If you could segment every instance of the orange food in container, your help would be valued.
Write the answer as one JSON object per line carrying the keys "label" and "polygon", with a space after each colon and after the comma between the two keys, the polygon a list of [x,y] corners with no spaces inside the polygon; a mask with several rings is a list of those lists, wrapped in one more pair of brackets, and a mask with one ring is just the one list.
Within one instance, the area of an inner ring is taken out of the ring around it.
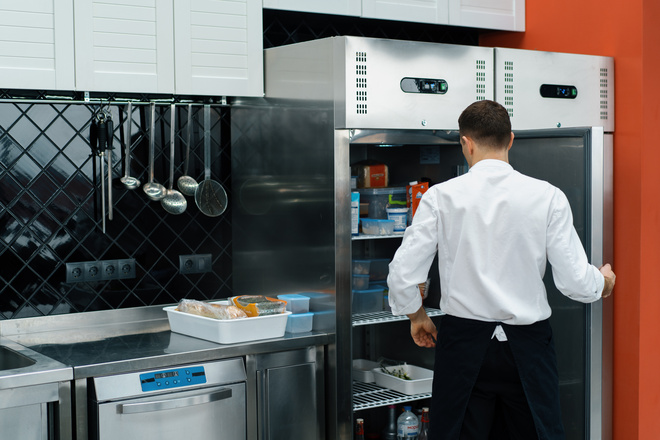
{"label": "orange food in container", "polygon": [[264,316],[284,313],[286,309],[286,301],[263,296],[261,295],[242,295],[229,298],[231,303],[246,313],[248,317]]}

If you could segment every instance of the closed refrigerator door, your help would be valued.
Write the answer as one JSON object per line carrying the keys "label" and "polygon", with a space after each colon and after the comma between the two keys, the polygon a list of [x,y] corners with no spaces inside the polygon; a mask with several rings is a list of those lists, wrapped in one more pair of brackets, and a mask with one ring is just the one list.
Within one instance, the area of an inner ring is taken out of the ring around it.
{"label": "closed refrigerator door", "polygon": [[[607,213],[611,207],[608,156],[610,135],[605,136],[602,127],[553,130],[516,131],[514,143],[509,155],[510,162],[514,169],[524,174],[547,181],[559,188],[566,194],[572,209],[575,227],[591,263],[599,267],[603,262],[603,254],[611,240],[606,239],[611,236]],[[571,300],[560,293],[555,286],[549,266],[544,279],[552,311],[551,322],[554,334],[560,382],[560,394],[564,424],[568,439],[607,438],[602,431],[602,420],[604,408],[603,395],[603,368],[608,368],[603,361],[603,319],[602,300],[592,304],[585,304]]]}

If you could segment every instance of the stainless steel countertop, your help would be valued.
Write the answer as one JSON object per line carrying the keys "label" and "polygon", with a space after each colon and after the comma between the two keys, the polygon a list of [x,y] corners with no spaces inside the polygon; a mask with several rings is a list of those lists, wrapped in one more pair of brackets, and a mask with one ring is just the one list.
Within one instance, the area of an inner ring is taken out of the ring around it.
{"label": "stainless steel countertop", "polygon": [[20,320],[2,328],[4,337],[62,364],[73,367],[73,379],[77,379],[143,370],[147,370],[232,357],[296,349],[314,345],[324,345],[334,341],[334,334],[322,332],[291,334],[286,333],[283,337],[233,344],[220,344],[172,332],[162,306],[98,312],[91,312],[69,316],[33,318],[27,320],[41,319],[41,322]]}

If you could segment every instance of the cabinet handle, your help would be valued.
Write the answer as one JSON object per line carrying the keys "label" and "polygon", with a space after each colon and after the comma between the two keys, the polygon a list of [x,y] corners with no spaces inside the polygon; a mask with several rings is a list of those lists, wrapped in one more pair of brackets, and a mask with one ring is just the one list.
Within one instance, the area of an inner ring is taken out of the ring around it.
{"label": "cabinet handle", "polygon": [[195,405],[205,404],[229,398],[232,396],[232,390],[227,388],[208,394],[203,394],[181,398],[174,398],[157,401],[139,403],[121,404],[117,405],[117,414],[133,414],[158,411],[172,409],[182,408]]}

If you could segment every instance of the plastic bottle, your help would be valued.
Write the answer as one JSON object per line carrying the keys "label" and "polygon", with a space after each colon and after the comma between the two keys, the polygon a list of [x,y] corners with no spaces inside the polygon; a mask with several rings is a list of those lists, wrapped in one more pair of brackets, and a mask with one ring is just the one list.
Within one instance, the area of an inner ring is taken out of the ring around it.
{"label": "plastic bottle", "polygon": [[430,420],[429,411],[429,407],[423,407],[422,410],[421,420],[418,440],[428,440],[428,432]]}
{"label": "plastic bottle", "polygon": [[365,440],[364,429],[364,421],[361,417],[356,420],[356,428],[354,440]]}
{"label": "plastic bottle", "polygon": [[411,411],[411,406],[404,406],[404,412],[398,417],[397,424],[397,440],[417,440],[419,432],[419,421],[417,417]]}
{"label": "plastic bottle", "polygon": [[397,440],[397,430],[396,409],[396,405],[388,405],[388,422],[383,432],[382,436],[383,440]]}

